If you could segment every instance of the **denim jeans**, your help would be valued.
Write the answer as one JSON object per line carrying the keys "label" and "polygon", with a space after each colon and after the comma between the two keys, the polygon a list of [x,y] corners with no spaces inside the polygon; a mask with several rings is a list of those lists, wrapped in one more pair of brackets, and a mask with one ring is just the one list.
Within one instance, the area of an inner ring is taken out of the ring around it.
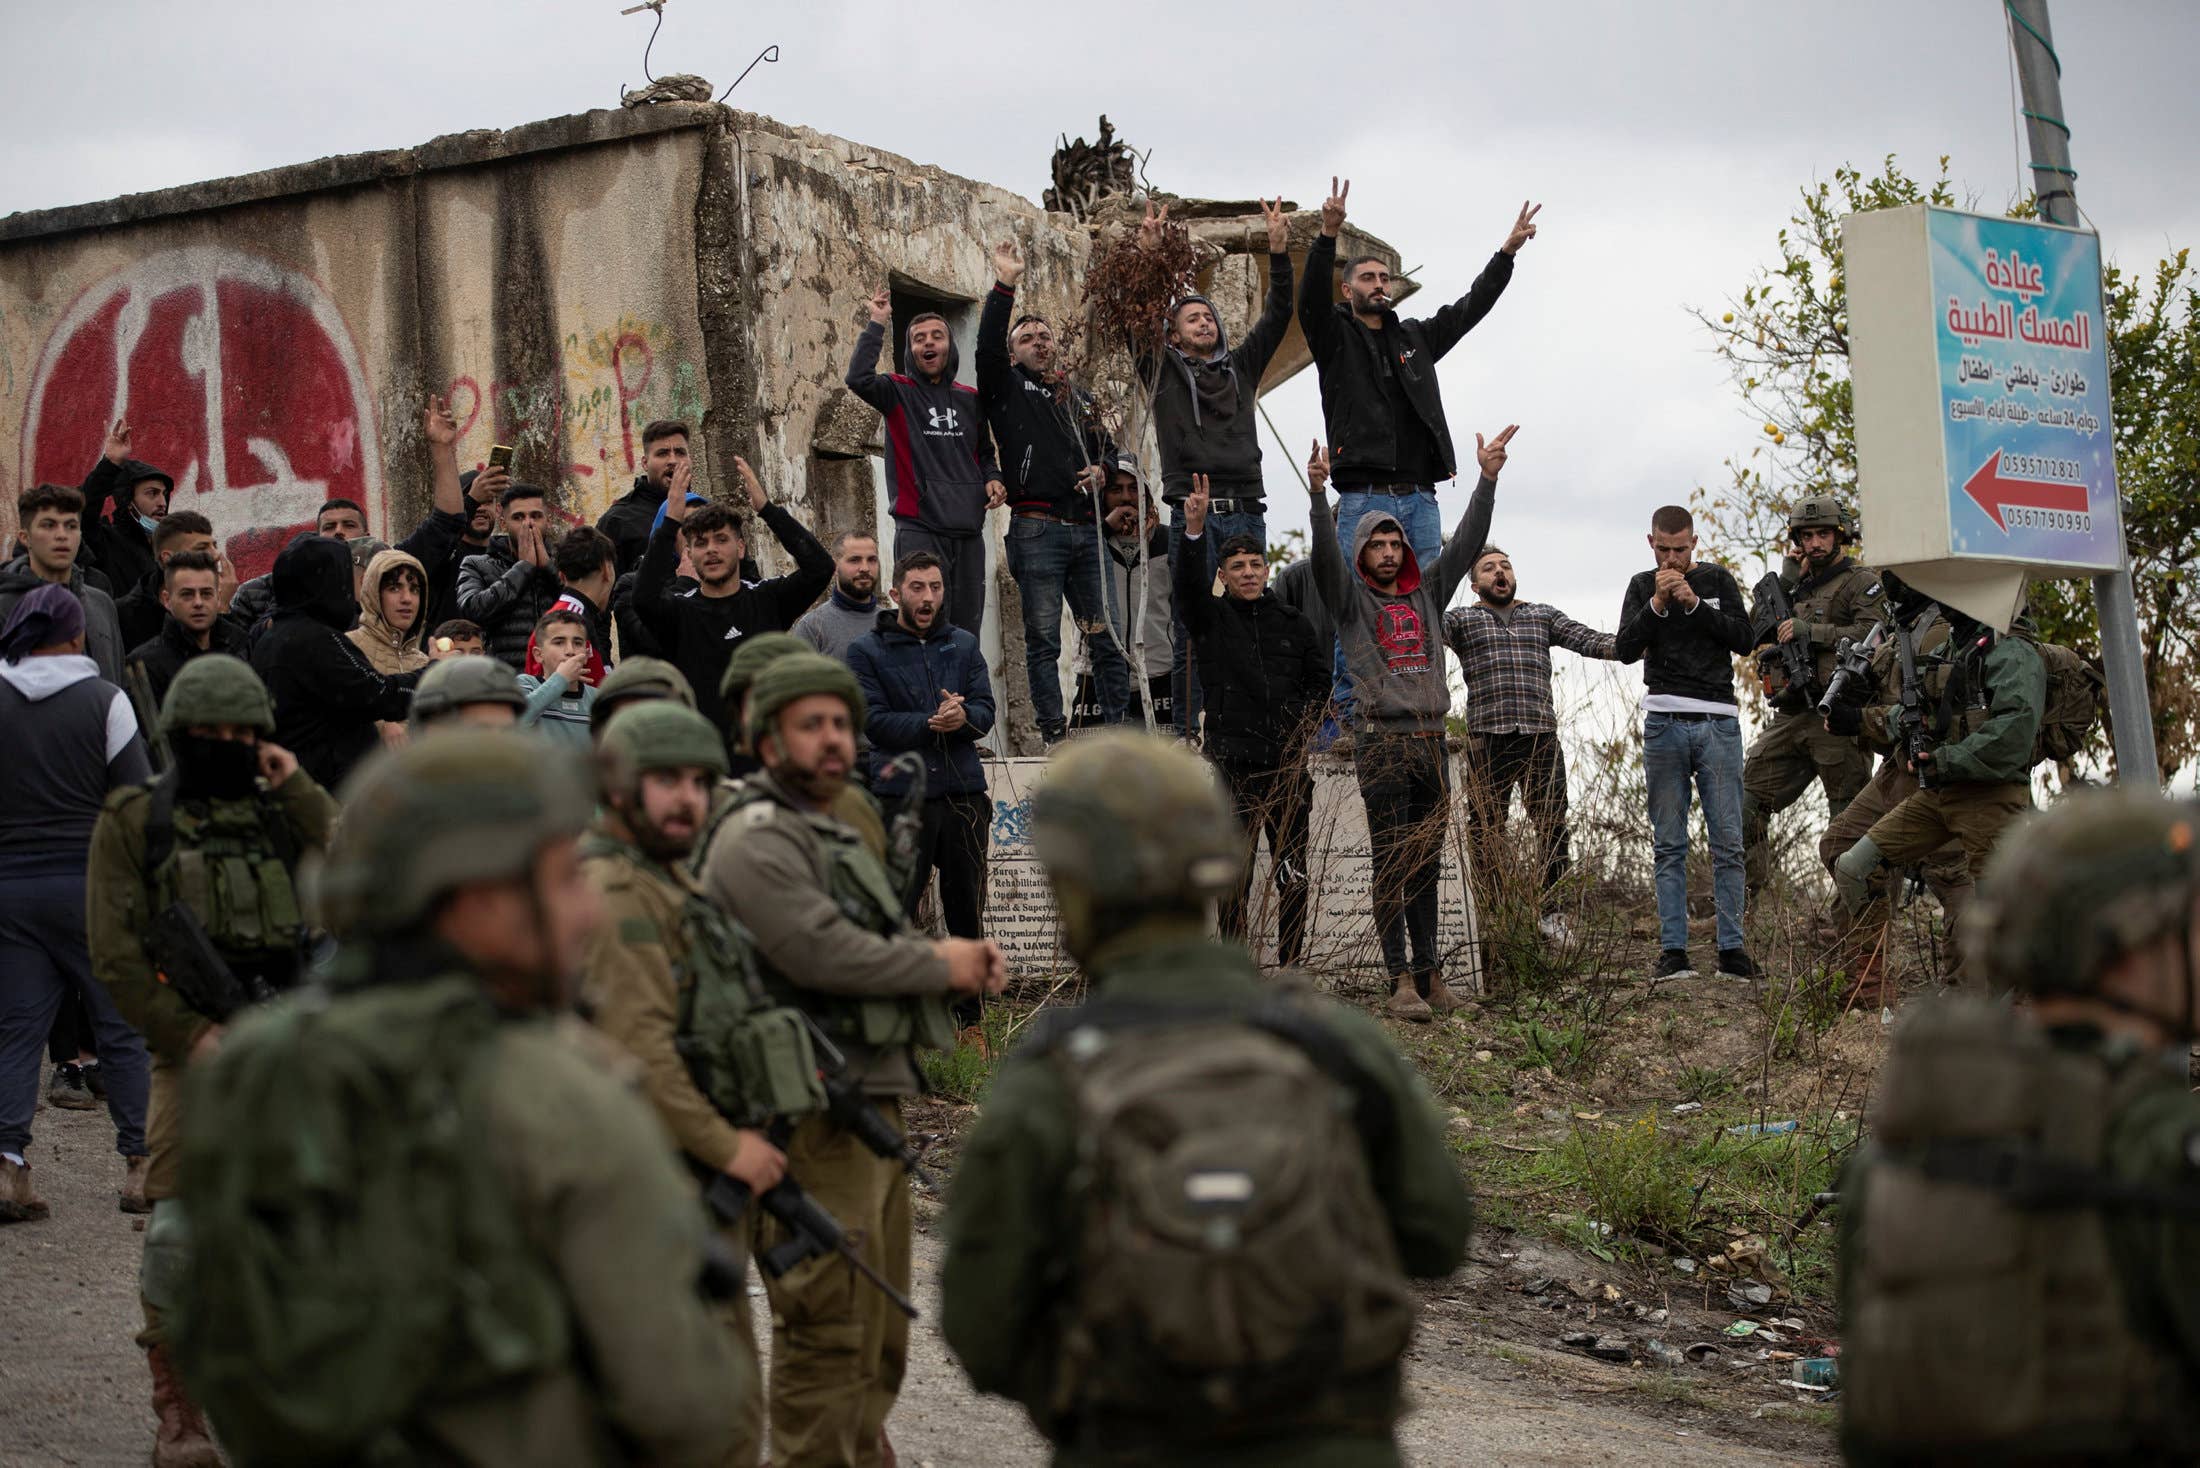
{"label": "denim jeans", "polygon": [[1722,950],[1742,947],[1745,874],[1742,835],[1742,746],[1738,718],[1688,719],[1652,712],[1645,714],[1643,730],[1644,760],[1655,857],[1655,886],[1662,949],[1686,949],[1688,934],[1686,861],[1688,852],[1691,784],[1703,810],[1713,862],[1717,946]]}
{"label": "denim jeans", "polygon": [[[1199,725],[1200,691],[1196,662],[1180,609],[1172,599],[1172,653],[1171,690],[1176,732],[1181,738],[1195,732]],[[1265,512],[1209,513],[1197,548],[1204,557],[1209,581],[1216,567],[1216,551],[1222,543],[1241,535],[1255,538],[1266,552]],[[1172,587],[1184,536],[1185,521],[1182,501],[1170,505],[1169,561]]]}
{"label": "denim jeans", "polygon": [[[1425,575],[1431,573],[1441,549],[1443,530],[1436,492],[1432,485],[1409,494],[1374,493],[1363,490],[1340,490],[1335,517],[1340,546],[1350,569],[1354,534],[1360,520],[1372,509],[1398,519]],[[1355,705],[1341,639],[1334,655],[1332,698],[1339,718],[1348,724]]]}
{"label": "denim jeans", "polygon": [[[1035,717],[1042,733],[1053,738],[1067,727],[1060,686],[1061,612],[1065,596],[1079,625],[1093,629],[1108,621],[1103,610],[1098,543],[1093,525],[1077,526],[1038,516],[1015,516],[1010,519],[1006,542],[1008,566],[1021,594],[1026,666]],[[1105,723],[1121,723],[1130,698],[1128,664],[1113,636],[1094,632],[1087,640],[1100,690]]]}
{"label": "denim jeans", "polygon": [[61,1006],[81,996],[91,1016],[91,1037],[107,1092],[108,1109],[117,1130],[117,1151],[126,1157],[147,1155],[146,1126],[150,1079],[149,1055],[141,1038],[119,1013],[102,985],[92,975],[85,933],[85,872],[81,866],[37,876],[0,879],[0,1152],[25,1154],[31,1139],[48,1033]]}

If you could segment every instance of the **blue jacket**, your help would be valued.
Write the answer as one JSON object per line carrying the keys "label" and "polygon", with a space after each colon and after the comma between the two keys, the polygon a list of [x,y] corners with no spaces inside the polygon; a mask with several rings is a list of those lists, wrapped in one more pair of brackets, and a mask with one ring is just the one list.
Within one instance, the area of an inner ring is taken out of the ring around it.
{"label": "blue jacket", "polygon": [[[976,636],[939,618],[922,638],[901,625],[896,610],[882,610],[874,630],[850,643],[846,657],[867,701],[866,731],[872,747],[874,794],[896,796],[906,790],[907,779],[885,777],[884,764],[900,753],[917,750],[926,760],[926,798],[986,792],[987,783],[975,743],[994,727],[996,712],[986,666]],[[937,733],[927,726],[939,706],[942,689],[963,696],[966,724],[951,733]]]}

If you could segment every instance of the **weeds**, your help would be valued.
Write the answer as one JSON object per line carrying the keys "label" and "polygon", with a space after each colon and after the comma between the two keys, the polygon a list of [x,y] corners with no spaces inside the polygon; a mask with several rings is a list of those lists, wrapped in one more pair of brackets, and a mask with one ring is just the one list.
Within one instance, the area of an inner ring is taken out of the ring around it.
{"label": "weeds", "polygon": [[995,1003],[986,1005],[978,1025],[958,1034],[955,1049],[946,1052],[920,1051],[920,1064],[929,1089],[944,1099],[971,1105],[982,1103],[988,1094],[999,1065],[1006,1054],[1015,1013],[1008,1005]]}

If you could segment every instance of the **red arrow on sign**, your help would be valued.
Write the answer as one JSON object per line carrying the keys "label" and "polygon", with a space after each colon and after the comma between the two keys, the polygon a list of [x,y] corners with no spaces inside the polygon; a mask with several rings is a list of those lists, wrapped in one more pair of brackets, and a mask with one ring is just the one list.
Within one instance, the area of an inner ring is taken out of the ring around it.
{"label": "red arrow on sign", "polygon": [[2008,528],[2001,510],[2005,507],[2031,508],[2081,513],[2090,509],[2087,486],[2007,477],[1998,471],[2003,452],[1997,449],[1965,483],[1964,490],[1987,514],[2005,534]]}

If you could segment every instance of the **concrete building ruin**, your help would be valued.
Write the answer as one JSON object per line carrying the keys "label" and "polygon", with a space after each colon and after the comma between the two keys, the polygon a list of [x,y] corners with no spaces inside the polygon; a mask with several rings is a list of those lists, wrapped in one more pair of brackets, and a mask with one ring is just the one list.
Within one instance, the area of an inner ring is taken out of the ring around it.
{"label": "concrete building ruin", "polygon": [[[136,454],[176,474],[176,505],[206,512],[245,575],[257,570],[332,495],[362,501],[376,534],[401,533],[427,509],[430,474],[419,419],[426,394],[447,394],[462,427],[461,463],[481,463],[493,442],[516,446],[515,477],[547,486],[566,517],[591,521],[638,472],[641,426],[662,416],[694,423],[699,488],[732,495],[731,456],[747,456],[770,491],[826,540],[851,527],[886,530],[880,419],[841,385],[869,291],[889,281],[898,316],[938,309],[956,330],[966,380],[993,241],[1017,237],[1027,249],[1026,302],[1058,321],[1075,319],[1097,225],[881,150],[708,103],[672,103],[446,136],[413,148],[344,156],[97,203],[0,218],[0,375],[11,410],[0,415],[0,521],[12,542],[15,493],[34,482],[79,483],[117,416],[136,425]],[[1267,269],[1258,207],[1249,202],[1179,204],[1213,254],[1204,282],[1234,331],[1256,315]],[[1004,750],[1033,749],[1014,587],[1002,566],[995,524],[986,647],[1006,708]],[[1295,328],[1263,384],[1270,389],[1308,363]],[[1317,227],[1311,211],[1293,220],[1299,249]],[[1397,259],[1380,241],[1358,235],[1352,248]],[[769,572],[777,547],[757,547]]]}

